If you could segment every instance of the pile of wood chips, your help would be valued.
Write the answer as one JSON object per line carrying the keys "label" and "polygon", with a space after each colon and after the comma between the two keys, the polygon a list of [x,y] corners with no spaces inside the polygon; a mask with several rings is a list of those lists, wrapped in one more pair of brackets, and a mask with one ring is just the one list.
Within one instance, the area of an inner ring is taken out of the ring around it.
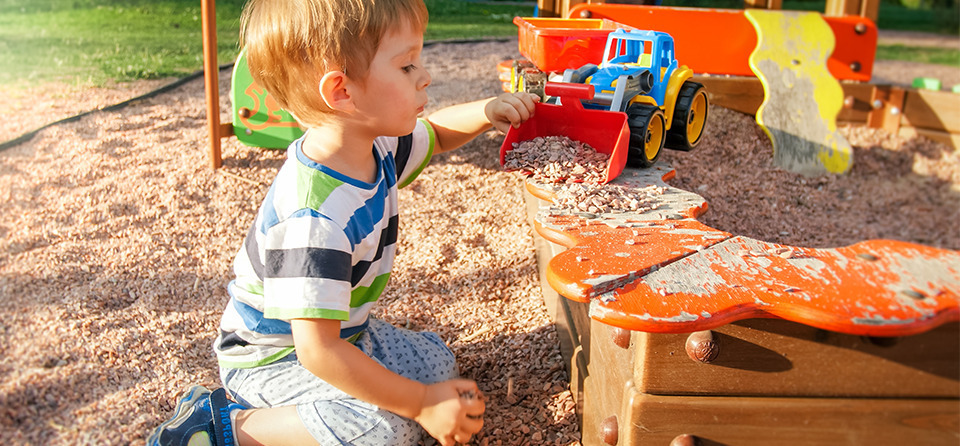
{"label": "pile of wood chips", "polygon": [[598,152],[588,144],[563,136],[539,136],[529,140],[513,143],[512,149],[506,152],[504,166],[508,170],[517,170],[528,176],[531,180],[542,183],[586,183],[599,184],[605,179],[610,155]]}

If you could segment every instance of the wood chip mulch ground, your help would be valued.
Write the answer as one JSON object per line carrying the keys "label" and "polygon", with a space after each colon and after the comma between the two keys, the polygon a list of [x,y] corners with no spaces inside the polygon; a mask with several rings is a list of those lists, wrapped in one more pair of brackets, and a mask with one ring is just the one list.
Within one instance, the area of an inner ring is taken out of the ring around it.
{"label": "wood chip mulch ground", "polygon": [[[215,171],[208,168],[203,83],[199,80],[117,111],[95,113],[77,121],[49,127],[30,140],[0,153],[0,444],[138,444],[170,414],[177,395],[190,384],[219,385],[212,347],[231,272],[231,261],[285,152],[248,148],[231,139],[224,140],[224,168]],[[526,218],[519,176],[501,171],[496,154],[503,136],[491,130],[456,152],[438,156],[417,182],[401,192],[400,249],[395,274],[376,314],[394,324],[438,332],[456,352],[463,376],[477,380],[489,399],[485,428],[473,441],[483,445],[579,445],[580,433],[555,330],[542,302],[531,230]],[[957,151],[921,138],[904,139],[877,130],[849,127],[840,129],[855,147],[854,169],[844,176],[802,177],[772,167],[769,142],[751,117],[713,106],[705,142],[693,153],[666,152],[663,159],[678,170],[675,186],[703,195],[711,209],[700,220],[719,229],[764,240],[806,246],[838,246],[874,238],[889,238],[960,250],[960,158]],[[433,77],[430,109],[499,93],[495,64],[518,56],[516,40],[428,46],[423,54]],[[222,108],[228,110],[229,71],[221,72]]]}

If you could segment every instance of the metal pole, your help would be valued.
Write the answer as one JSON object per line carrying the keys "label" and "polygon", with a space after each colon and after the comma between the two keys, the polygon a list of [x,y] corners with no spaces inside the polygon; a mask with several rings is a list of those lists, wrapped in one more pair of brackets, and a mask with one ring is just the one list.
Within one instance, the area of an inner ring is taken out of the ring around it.
{"label": "metal pole", "polygon": [[219,72],[217,56],[216,11],[215,0],[201,0],[204,71],[205,88],[207,108],[208,133],[210,138],[209,155],[211,168],[216,169],[222,166],[221,151],[219,95],[219,85],[218,76]]}

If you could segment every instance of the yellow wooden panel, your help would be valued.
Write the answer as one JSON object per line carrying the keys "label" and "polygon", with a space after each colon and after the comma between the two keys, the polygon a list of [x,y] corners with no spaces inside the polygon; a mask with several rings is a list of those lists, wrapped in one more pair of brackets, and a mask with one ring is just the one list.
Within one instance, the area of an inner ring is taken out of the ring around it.
{"label": "yellow wooden panel", "polygon": [[848,141],[836,130],[836,118],[843,104],[843,90],[826,67],[826,62],[834,49],[835,41],[832,30],[819,13],[749,9],[745,14],[758,33],[758,45],[749,58],[750,65],[764,86],[765,98],[757,113],[757,120],[774,144],[774,163],[788,170],[807,175],[819,175],[829,173],[842,173],[848,171],[853,161],[852,149]]}

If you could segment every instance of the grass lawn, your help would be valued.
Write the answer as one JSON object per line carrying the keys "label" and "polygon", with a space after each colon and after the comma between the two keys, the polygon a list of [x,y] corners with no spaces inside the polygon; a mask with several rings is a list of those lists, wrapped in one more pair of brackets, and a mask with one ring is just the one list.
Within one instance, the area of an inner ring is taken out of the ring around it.
{"label": "grass lawn", "polygon": [[[80,86],[104,84],[108,82],[184,76],[202,68],[201,14],[199,0],[0,0],[0,83],[11,86],[59,81]],[[426,40],[468,39],[515,36],[517,31],[512,22],[514,16],[533,16],[535,3],[450,0],[426,0],[431,15]],[[217,0],[218,58],[222,64],[234,60],[237,52],[238,19],[244,0]],[[937,31],[934,11],[894,9],[884,2],[880,15],[880,28]],[[960,66],[960,52],[956,49],[932,49],[880,46],[877,58],[915,61]],[[824,1],[786,0],[784,9],[823,10]],[[705,2],[701,0],[664,0],[663,5],[727,7],[723,1]],[[725,0],[734,4],[742,4],[741,0]]]}
{"label": "grass lawn", "polygon": [[[202,68],[201,12],[199,0],[0,0],[0,84],[33,83],[58,80],[74,84],[101,84],[107,81],[180,77]],[[483,4],[450,0],[427,0],[431,13],[426,39],[431,40],[513,36],[517,33],[511,19],[516,15],[531,16],[534,10],[533,4]],[[235,60],[238,46],[239,16],[244,0],[217,0],[218,60],[224,63]]]}

